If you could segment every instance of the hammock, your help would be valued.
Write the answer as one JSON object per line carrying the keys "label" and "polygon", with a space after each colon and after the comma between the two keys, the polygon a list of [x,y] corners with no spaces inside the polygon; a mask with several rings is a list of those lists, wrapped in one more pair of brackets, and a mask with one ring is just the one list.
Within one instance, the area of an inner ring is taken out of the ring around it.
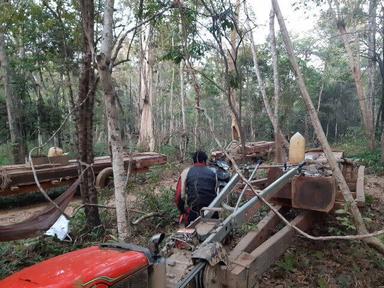
{"label": "hammock", "polygon": [[[27,219],[21,222],[14,224],[4,226],[0,226],[0,242],[9,241],[27,238],[41,234],[46,231],[55,223],[62,213],[54,206],[51,204],[47,208]],[[78,186],[81,181],[81,176],[62,194],[54,200],[63,211],[67,206],[74,195]]]}

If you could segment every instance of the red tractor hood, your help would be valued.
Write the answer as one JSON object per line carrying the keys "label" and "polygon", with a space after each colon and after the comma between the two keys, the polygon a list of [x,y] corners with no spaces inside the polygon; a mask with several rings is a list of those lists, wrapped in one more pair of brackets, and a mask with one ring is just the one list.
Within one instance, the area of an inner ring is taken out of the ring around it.
{"label": "red tractor hood", "polygon": [[102,248],[94,246],[58,256],[22,270],[1,281],[0,282],[0,288],[78,288],[105,288],[123,279],[148,266],[149,262],[146,256],[141,252]]}

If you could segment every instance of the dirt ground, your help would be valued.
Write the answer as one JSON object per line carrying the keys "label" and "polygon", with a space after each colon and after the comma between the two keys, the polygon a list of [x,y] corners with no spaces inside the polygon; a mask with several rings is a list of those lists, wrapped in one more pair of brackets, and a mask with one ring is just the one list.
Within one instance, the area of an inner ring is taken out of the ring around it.
{"label": "dirt ground", "polygon": [[[34,214],[44,209],[49,204],[45,203],[46,204],[39,203],[37,204],[29,205],[24,207],[20,207],[4,210],[0,210],[0,225],[7,225],[17,223],[29,218]],[[74,198],[65,210],[68,215],[72,215],[76,208],[81,206],[81,198]]]}
{"label": "dirt ground", "polygon": [[[384,258],[361,242],[357,241],[340,241],[318,242],[311,241],[298,237],[277,263],[276,263],[265,273],[258,280],[254,287],[275,287],[279,288],[298,287],[326,287],[330,288],[363,287],[384,287]],[[362,211],[370,231],[382,229],[384,220],[384,177],[365,175],[366,207]],[[355,233],[351,228],[351,222],[346,215],[341,222],[333,216],[326,216],[313,227],[311,232],[315,235],[342,235]],[[27,207],[0,211],[0,226],[21,221],[45,207],[42,204],[37,204]],[[159,186],[168,188],[175,187],[178,175],[169,175],[169,177],[162,178]],[[81,205],[80,199],[75,199],[65,211],[70,214]]]}
{"label": "dirt ground", "polygon": [[[352,287],[384,287],[384,257],[376,252],[360,241],[326,241],[316,242],[297,237],[294,245],[289,248],[277,263],[272,266],[256,283],[256,287],[280,288],[297,287],[343,288]],[[382,229],[384,221],[384,177],[366,175],[365,180],[366,207],[361,210],[370,231]],[[312,234],[317,235],[353,234],[355,232],[348,229],[350,223],[343,225],[333,216],[328,216],[313,227]]]}

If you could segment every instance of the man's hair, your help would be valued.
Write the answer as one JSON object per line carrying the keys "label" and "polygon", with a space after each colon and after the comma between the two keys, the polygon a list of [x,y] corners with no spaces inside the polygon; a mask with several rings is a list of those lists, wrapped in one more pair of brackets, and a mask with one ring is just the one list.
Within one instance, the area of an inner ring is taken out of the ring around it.
{"label": "man's hair", "polygon": [[193,162],[196,163],[206,163],[208,158],[207,154],[203,151],[201,150],[199,150],[195,152],[192,157],[193,158]]}

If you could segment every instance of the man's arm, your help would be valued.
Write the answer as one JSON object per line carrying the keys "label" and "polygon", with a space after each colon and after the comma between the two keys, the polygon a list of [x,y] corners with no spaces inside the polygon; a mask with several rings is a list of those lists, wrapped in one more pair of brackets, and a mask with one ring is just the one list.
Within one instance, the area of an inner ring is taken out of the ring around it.
{"label": "man's arm", "polygon": [[176,195],[175,199],[176,205],[178,209],[181,213],[185,213],[186,189],[186,179],[190,168],[185,168],[187,169],[184,169],[179,178],[178,181],[176,188]]}
{"label": "man's arm", "polygon": [[177,207],[180,212],[180,213],[184,213],[184,207],[185,203],[183,198],[182,197],[182,184],[181,175],[178,180],[178,182],[176,188],[175,202]]}

